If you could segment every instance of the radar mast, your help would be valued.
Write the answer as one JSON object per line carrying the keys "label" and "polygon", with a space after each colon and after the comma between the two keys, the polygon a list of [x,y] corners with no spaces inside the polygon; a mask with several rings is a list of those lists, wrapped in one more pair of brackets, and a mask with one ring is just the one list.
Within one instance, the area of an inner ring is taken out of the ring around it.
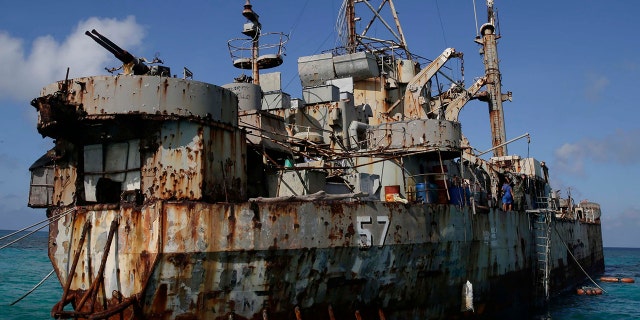
{"label": "radar mast", "polygon": [[[250,0],[246,0],[242,14],[247,20],[243,27],[242,34],[250,38],[237,38],[228,41],[228,46],[234,67],[241,69],[252,70],[252,77],[246,81],[259,85],[259,70],[273,68],[279,66],[283,63],[284,45],[288,40],[288,36],[280,32],[262,33],[262,26],[259,20],[259,16],[252,8]],[[267,38],[267,43],[260,44],[260,38]]]}

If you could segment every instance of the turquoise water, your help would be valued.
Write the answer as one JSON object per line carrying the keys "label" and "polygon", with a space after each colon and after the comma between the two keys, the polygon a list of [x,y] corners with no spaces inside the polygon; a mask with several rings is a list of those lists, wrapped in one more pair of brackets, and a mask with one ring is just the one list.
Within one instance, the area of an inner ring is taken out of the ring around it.
{"label": "turquoise water", "polygon": [[[555,297],[551,302],[549,309],[550,319],[557,320],[607,319],[640,319],[640,248],[605,248],[605,275],[621,278],[626,277],[634,278],[636,282],[631,284],[621,283],[600,282],[597,277],[593,279],[607,292],[601,295],[593,296],[578,295],[573,292],[568,292]],[[584,286],[593,286],[592,282],[585,282]]]}
{"label": "turquoise water", "polygon": [[[21,301],[12,306],[9,305],[30,290],[52,270],[47,254],[47,233],[39,232],[10,247],[0,250],[0,319],[50,319],[50,309],[60,298],[62,290],[55,273],[36,290]],[[541,317],[536,315],[537,319],[567,320],[590,319],[640,319],[640,249],[605,248],[605,255],[606,275],[618,277],[633,277],[637,282],[632,284],[616,283],[605,283],[597,282],[607,293],[597,296],[580,296],[571,291],[553,298],[548,311],[543,311]],[[0,230],[0,238],[10,232]],[[7,242],[0,240],[0,246]],[[527,314],[522,316],[527,319]]]}
{"label": "turquoise water", "polygon": [[[52,269],[47,253],[47,232],[37,232],[19,242],[0,251],[0,319],[51,319],[50,312],[53,305],[60,299],[62,290],[55,273],[36,290],[19,302],[12,306],[9,305],[30,290],[44,278]],[[10,232],[0,230],[0,238]],[[0,245],[5,245],[8,241],[0,241]]]}

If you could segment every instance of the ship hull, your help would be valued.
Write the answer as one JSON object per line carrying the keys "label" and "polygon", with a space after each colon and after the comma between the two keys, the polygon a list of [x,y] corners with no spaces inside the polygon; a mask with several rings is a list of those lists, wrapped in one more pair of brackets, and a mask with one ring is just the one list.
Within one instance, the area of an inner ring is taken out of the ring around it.
{"label": "ship hull", "polygon": [[[535,229],[537,214],[508,212],[492,209],[485,213],[474,213],[470,208],[451,205],[331,201],[304,202],[296,201],[267,202],[254,201],[240,204],[214,204],[198,202],[159,202],[139,207],[119,208],[90,207],[78,208],[52,225],[50,231],[50,257],[65,291],[63,300],[72,302],[77,316],[92,313],[117,318],[122,314],[136,318],[187,319],[256,319],[266,317],[273,319],[300,317],[306,319],[352,318],[357,311],[364,318],[379,318],[381,312],[386,319],[426,319],[467,315],[492,316],[526,312],[542,299],[536,283],[538,264]],[[551,223],[549,284],[552,293],[571,288],[586,277],[580,267],[593,274],[604,270],[600,224],[552,219]],[[468,280],[473,286],[474,311],[463,312],[462,288]]]}

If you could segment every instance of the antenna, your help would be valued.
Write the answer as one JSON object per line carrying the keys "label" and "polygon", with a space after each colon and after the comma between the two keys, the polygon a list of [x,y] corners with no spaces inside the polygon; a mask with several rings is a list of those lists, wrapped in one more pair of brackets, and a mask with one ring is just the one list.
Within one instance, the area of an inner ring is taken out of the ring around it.
{"label": "antenna", "polygon": [[[236,68],[252,70],[252,83],[256,84],[260,84],[259,75],[259,69],[267,69],[279,66],[283,63],[284,45],[289,39],[288,35],[278,32],[262,33],[262,27],[259,20],[259,16],[253,9],[249,0],[247,0],[243,8],[242,15],[249,21],[243,25],[242,34],[250,38],[239,38],[228,40],[228,47],[233,63]],[[263,38],[267,38],[267,43],[262,45],[259,41]]]}
{"label": "antenna", "polygon": [[[344,0],[341,10],[343,11],[342,17],[346,20],[346,24],[338,22],[338,26],[344,30],[337,30],[342,35],[347,35],[343,39],[343,45],[348,53],[353,53],[357,51],[359,46],[366,48],[371,51],[380,50],[384,51],[389,50],[404,50],[407,58],[412,60],[412,56],[409,50],[398,16],[393,0],[382,0],[377,9],[372,5],[370,0]],[[371,11],[372,16],[360,34],[356,32],[356,24],[361,18],[356,16],[356,4],[363,4]],[[389,40],[377,39],[367,34],[375,22],[381,23],[393,37],[395,39]],[[388,3],[389,14],[393,17],[395,28],[385,20],[381,13]]]}

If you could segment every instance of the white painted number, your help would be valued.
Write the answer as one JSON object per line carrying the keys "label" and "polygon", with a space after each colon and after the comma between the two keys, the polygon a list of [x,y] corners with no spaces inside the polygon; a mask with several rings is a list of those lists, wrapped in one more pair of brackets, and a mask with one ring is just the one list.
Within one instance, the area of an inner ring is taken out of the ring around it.
{"label": "white painted number", "polygon": [[[371,247],[374,241],[373,233],[368,229],[365,228],[365,224],[370,225],[372,224],[372,216],[357,216],[357,230],[360,237],[359,246],[365,248]],[[383,229],[380,235],[379,246],[383,246],[384,244],[389,226],[389,216],[377,216],[375,221],[379,224],[383,224]]]}

